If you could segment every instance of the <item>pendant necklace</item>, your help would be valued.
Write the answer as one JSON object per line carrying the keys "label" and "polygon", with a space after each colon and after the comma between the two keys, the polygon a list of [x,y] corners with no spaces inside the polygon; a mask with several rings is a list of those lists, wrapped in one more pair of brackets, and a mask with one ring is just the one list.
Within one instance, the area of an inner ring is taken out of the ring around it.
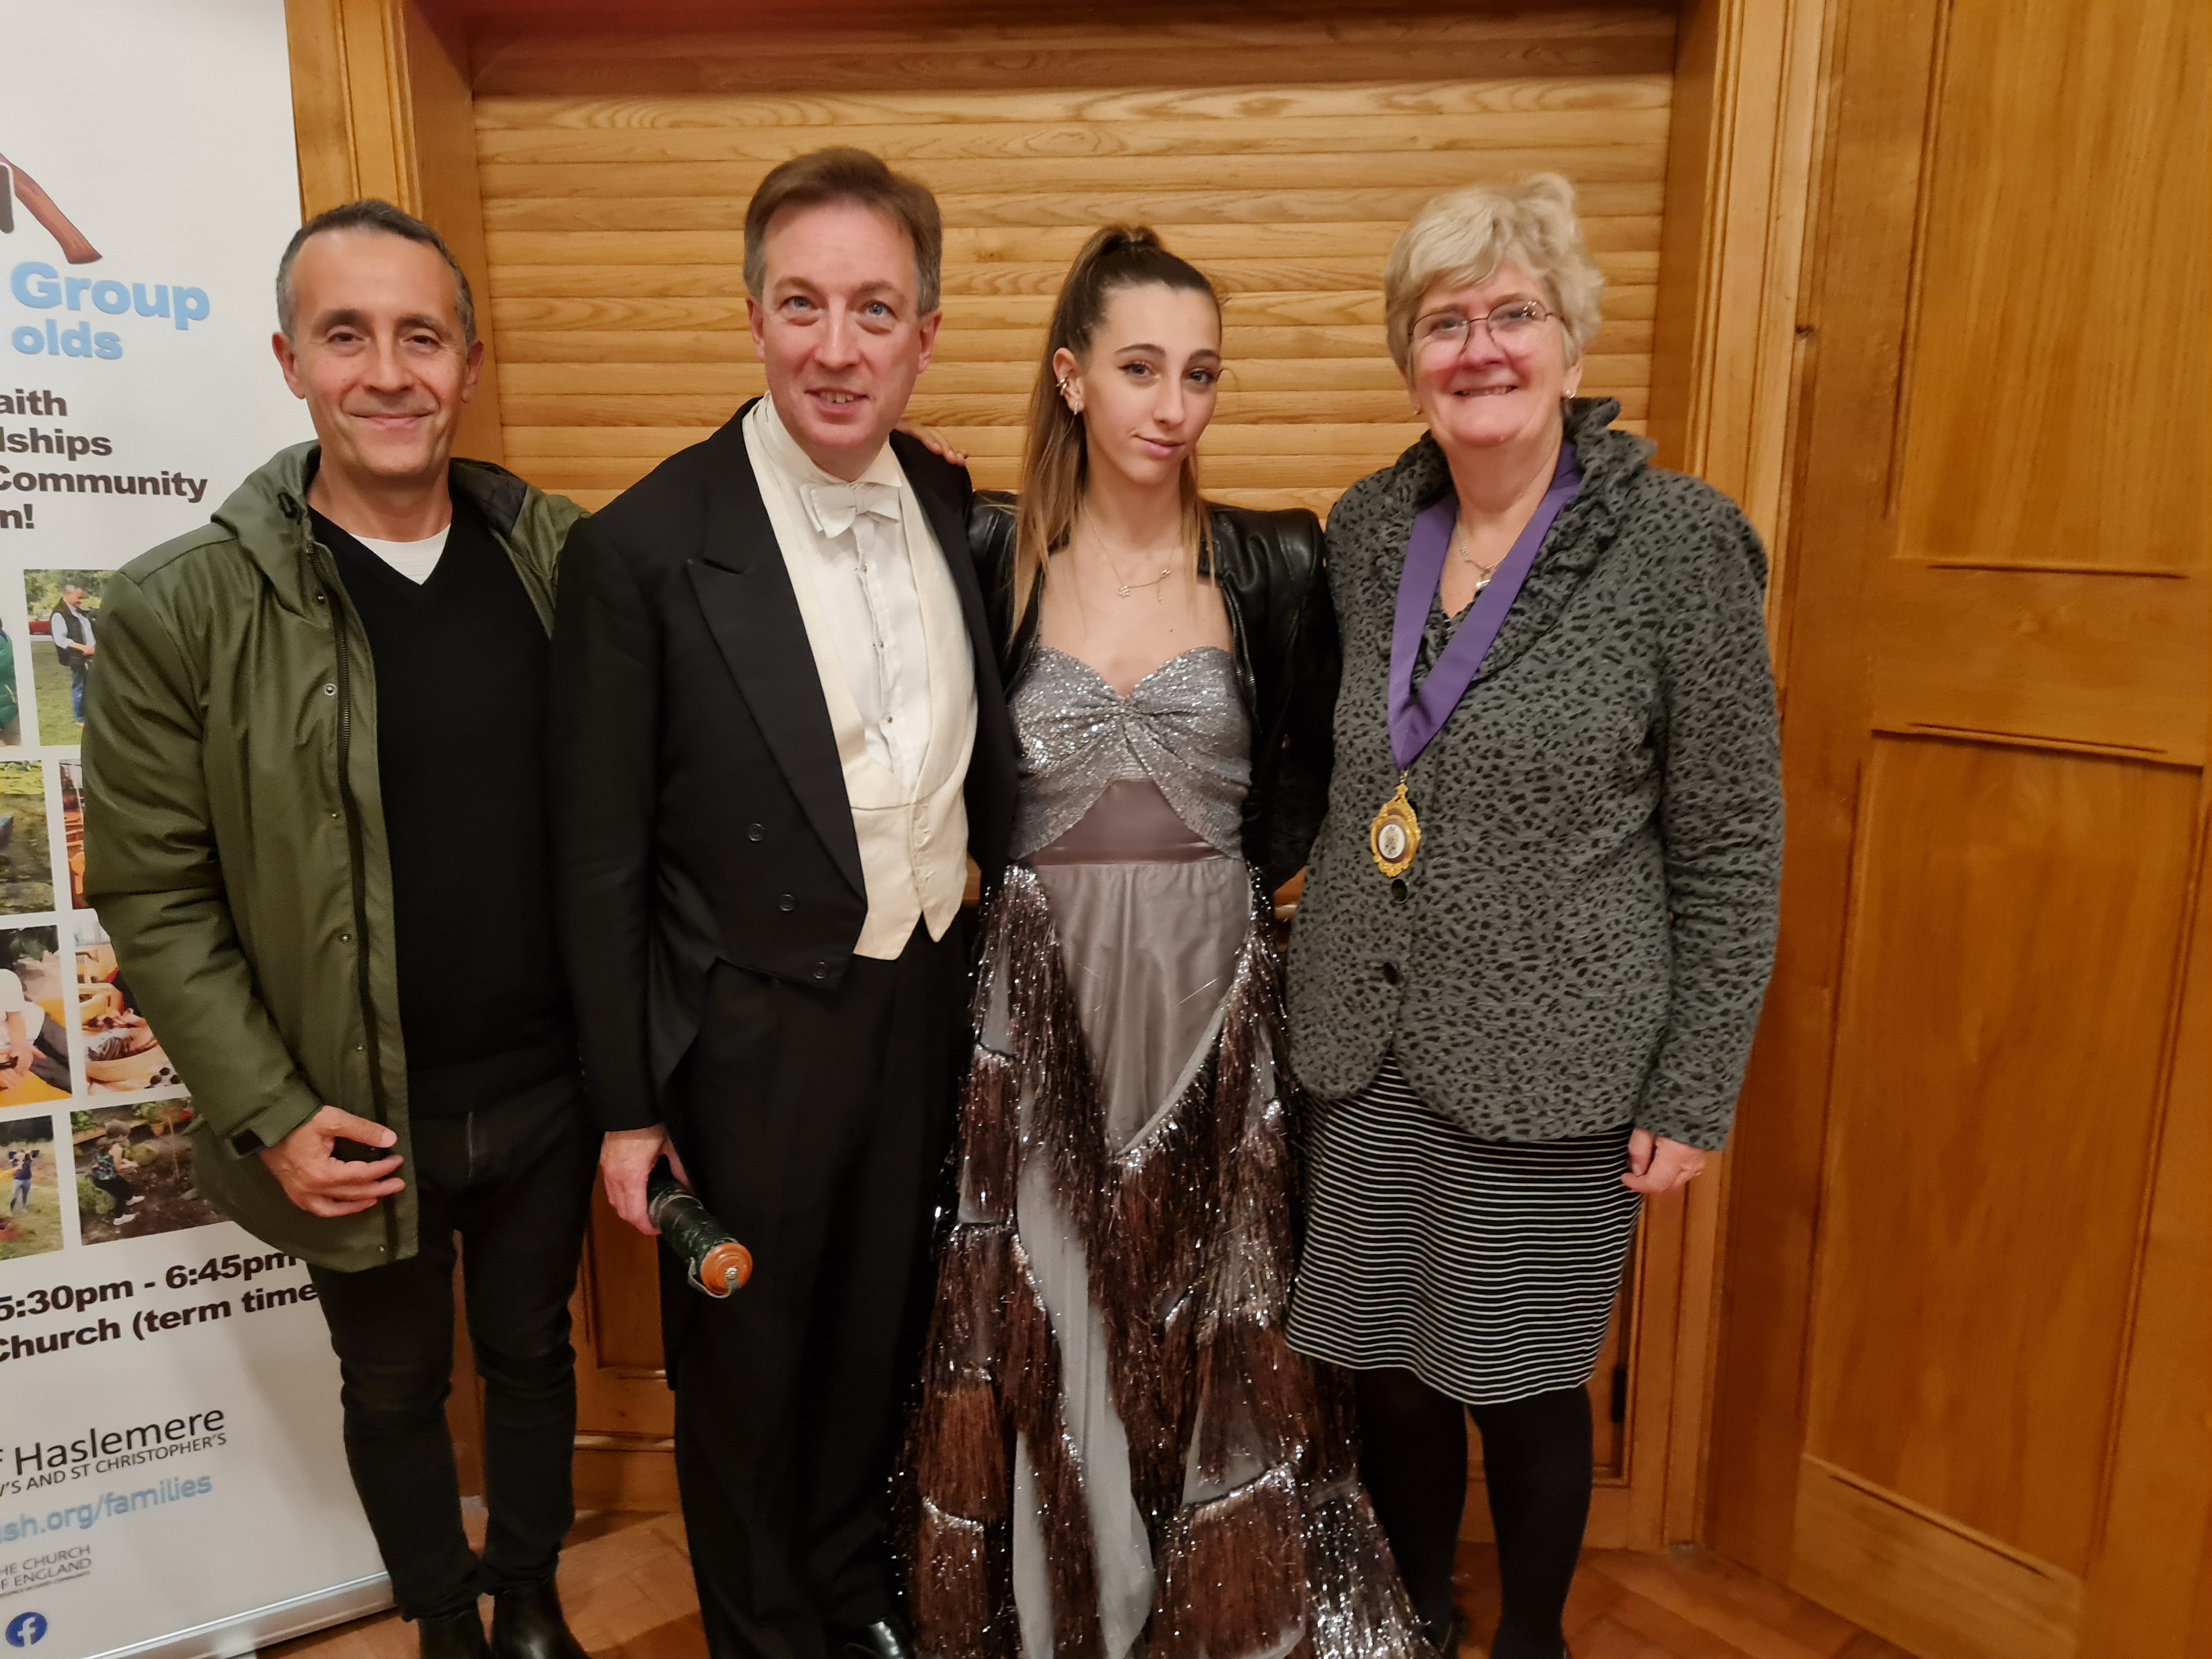
{"label": "pendant necklace", "polygon": [[1397,776],[1395,789],[1370,822],[1370,858],[1382,878],[1395,882],[1411,869],[1420,848],[1421,826],[1409,790],[1413,766],[1470,690],[1553,525],[1582,485],[1582,471],[1572,443],[1562,443],[1550,487],[1504,557],[1480,579],[1466,617],[1417,689],[1413,672],[1428,615],[1437,599],[1444,564],[1455,554],[1468,562],[1455,499],[1449,495],[1420,511],[1413,521],[1398,584],[1388,664],[1386,729]]}
{"label": "pendant necklace", "polygon": [[1453,554],[1459,560],[1474,568],[1478,573],[1474,591],[1478,596],[1488,586],[1495,576],[1502,558],[1486,568],[1479,564],[1467,550],[1463,526],[1455,529],[1452,544]]}
{"label": "pendant necklace", "polygon": [[1156,587],[1173,574],[1173,566],[1163,567],[1156,577],[1144,581],[1121,580],[1115,561],[1101,549],[1100,558],[1109,564],[1109,573],[1117,581],[1116,595],[1124,599],[1131,598],[1133,592]]}

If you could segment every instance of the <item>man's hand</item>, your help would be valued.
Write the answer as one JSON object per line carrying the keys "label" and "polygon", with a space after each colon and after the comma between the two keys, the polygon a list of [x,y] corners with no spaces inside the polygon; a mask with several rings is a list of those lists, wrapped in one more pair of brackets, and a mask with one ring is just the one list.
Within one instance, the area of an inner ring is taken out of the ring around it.
{"label": "man's hand", "polygon": [[607,1132],[604,1139],[599,1165],[609,1202],[621,1218],[649,1237],[659,1231],[647,1212],[647,1182],[655,1161],[665,1155],[676,1181],[688,1187],[688,1176],[663,1125],[644,1128]]}
{"label": "man's hand", "polygon": [[339,1142],[351,1142],[378,1149],[395,1145],[397,1135],[388,1127],[327,1105],[275,1146],[258,1152],[296,1206],[317,1217],[333,1218],[358,1213],[404,1187],[396,1174],[402,1162],[397,1155],[370,1161],[347,1160],[336,1155]]}
{"label": "man's hand", "polygon": [[1632,1128],[1628,1148],[1629,1171],[1620,1177],[1624,1185],[1641,1194],[1655,1197],[1682,1187],[1703,1170],[1706,1154],[1687,1145],[1656,1135],[1643,1127]]}

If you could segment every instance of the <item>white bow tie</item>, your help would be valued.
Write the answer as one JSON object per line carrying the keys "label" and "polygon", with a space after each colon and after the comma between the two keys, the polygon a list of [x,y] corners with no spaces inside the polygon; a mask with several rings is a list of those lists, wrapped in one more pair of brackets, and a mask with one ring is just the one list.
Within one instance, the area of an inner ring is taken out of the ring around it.
{"label": "white bow tie", "polygon": [[886,483],[864,481],[853,483],[806,485],[804,494],[808,513],[817,532],[827,538],[836,538],[852,527],[858,515],[865,514],[896,523],[900,517],[896,487]]}

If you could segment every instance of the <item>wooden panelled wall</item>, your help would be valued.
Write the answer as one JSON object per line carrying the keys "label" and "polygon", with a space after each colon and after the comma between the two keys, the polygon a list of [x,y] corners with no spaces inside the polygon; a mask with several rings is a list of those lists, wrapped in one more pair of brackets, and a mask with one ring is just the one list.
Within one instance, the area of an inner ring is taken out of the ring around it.
{"label": "wooden panelled wall", "polygon": [[1632,428],[1647,416],[1675,25],[1671,8],[1329,24],[1316,20],[877,33],[842,49],[775,37],[477,40],[474,110],[507,462],[544,486],[596,507],[763,387],[746,329],[740,227],[748,195],[776,161],[833,142],[874,149],[935,191],[945,218],[945,330],[913,410],[973,453],[979,483],[1011,488],[1048,311],[1069,260],[1092,228],[1115,220],[1149,222],[1224,291],[1228,374],[1203,456],[1208,491],[1232,502],[1323,509],[1348,483],[1390,460],[1419,434],[1382,343],[1381,272],[1393,239],[1427,197],[1449,186],[1555,168],[1577,183],[1588,239],[1607,277],[1604,327],[1591,352],[1585,387],[1619,398]]}

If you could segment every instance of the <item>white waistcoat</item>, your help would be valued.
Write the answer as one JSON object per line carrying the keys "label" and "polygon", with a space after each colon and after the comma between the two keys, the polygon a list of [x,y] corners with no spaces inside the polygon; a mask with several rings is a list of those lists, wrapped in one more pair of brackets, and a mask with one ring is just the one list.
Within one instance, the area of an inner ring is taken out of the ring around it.
{"label": "white waistcoat", "polygon": [[974,741],[976,710],[972,652],[957,592],[943,552],[908,483],[900,483],[901,521],[922,615],[931,728],[918,775],[910,784],[869,756],[865,730],[817,593],[804,562],[793,555],[812,527],[793,515],[802,511],[788,483],[763,453],[747,421],[747,450],[793,588],[829,710],[860,850],[868,908],[854,954],[887,961],[899,957],[920,920],[939,939],[958,912],[966,888],[968,832],[963,790]]}

